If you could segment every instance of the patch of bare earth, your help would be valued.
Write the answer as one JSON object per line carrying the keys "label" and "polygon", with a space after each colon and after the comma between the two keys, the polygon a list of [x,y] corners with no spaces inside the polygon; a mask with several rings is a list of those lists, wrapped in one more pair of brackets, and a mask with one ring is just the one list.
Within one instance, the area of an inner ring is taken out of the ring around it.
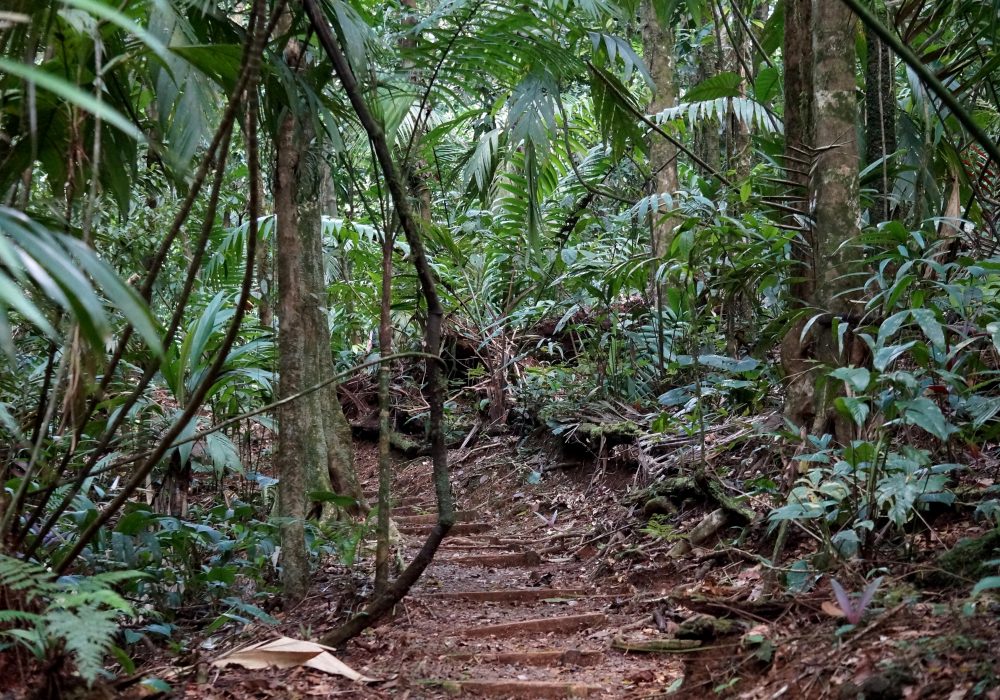
{"label": "patch of bare earth", "polygon": [[[622,500],[633,474],[596,469],[554,470],[539,475],[509,440],[499,440],[470,453],[453,453],[453,479],[461,512],[457,532],[445,540],[436,559],[392,617],[347,644],[337,657],[380,682],[362,685],[308,670],[280,671],[210,670],[196,662],[179,683],[180,695],[195,698],[433,698],[456,697],[531,698],[593,697],[598,698],[999,698],[997,661],[1000,645],[996,608],[983,601],[973,616],[962,608],[964,593],[923,593],[904,581],[912,564],[890,567],[884,596],[857,627],[837,633],[844,621],[831,616],[832,594],[824,578],[811,592],[791,597],[778,582],[781,572],[764,567],[753,544],[697,549],[678,559],[667,556],[672,544],[642,534],[643,518]],[[282,628],[246,630],[243,637],[318,635],[363,606],[369,591],[370,552],[349,571],[332,563],[318,572],[312,596],[295,609],[281,614]],[[404,535],[400,553],[406,561],[418,548],[435,512],[428,462],[419,459],[398,465],[394,517]],[[374,450],[362,444],[358,462],[373,492]],[[955,539],[958,533],[940,532],[936,536]],[[773,544],[761,541],[762,553]]]}

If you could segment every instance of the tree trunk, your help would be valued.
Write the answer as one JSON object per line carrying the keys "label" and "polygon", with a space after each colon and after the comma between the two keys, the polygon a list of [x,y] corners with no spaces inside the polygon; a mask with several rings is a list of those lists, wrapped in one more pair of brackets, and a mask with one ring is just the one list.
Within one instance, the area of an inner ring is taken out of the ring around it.
{"label": "tree trunk", "polygon": [[[866,158],[869,165],[894,153],[897,147],[896,131],[896,100],[892,52],[871,30],[865,30],[868,55],[865,80],[866,90],[865,98],[866,108]],[[892,215],[891,197],[892,185],[888,173],[888,163],[883,161],[875,186],[876,191],[868,222],[874,224],[881,220],[888,220]],[[883,23],[888,20],[887,13],[883,11],[878,14]]]}
{"label": "tree trunk", "polygon": [[[752,60],[752,48],[749,37],[733,11],[726,15],[717,15],[716,23],[721,45],[722,70],[735,73],[741,76],[739,91],[741,97],[747,97],[747,86],[754,78],[750,64]],[[749,176],[751,165],[751,147],[749,125],[743,123],[737,116],[730,98],[724,124],[724,129],[726,152],[726,168],[737,182],[741,182]]]}
{"label": "tree trunk", "polygon": [[[654,114],[677,104],[677,89],[675,83],[674,37],[670,29],[664,27],[657,15],[652,0],[643,0],[641,7],[643,54],[653,82],[653,95],[648,111]],[[651,264],[650,269],[649,290],[650,306],[655,308],[657,313],[658,363],[662,373],[665,348],[663,328],[663,285],[658,282],[658,272],[662,259],[670,248],[677,221],[672,215],[663,216],[653,208],[649,220]],[[673,194],[678,190],[677,149],[675,145],[653,132],[650,144],[651,194]]]}
{"label": "tree trunk", "polygon": [[815,305],[835,315],[849,315],[853,305],[842,293],[851,285],[843,278],[854,255],[848,243],[859,235],[860,208],[859,189],[859,152],[857,138],[858,107],[856,99],[855,42],[858,26],[857,17],[840,2],[814,0],[815,29],[814,38],[815,67],[814,80],[815,143],[818,151],[812,185],[814,206],[815,236]]}
{"label": "tree trunk", "polygon": [[[277,140],[277,166],[274,190],[277,222],[277,269],[279,294],[278,313],[280,321],[278,337],[279,399],[297,393],[306,387],[315,374],[307,350],[309,290],[305,287],[308,275],[304,242],[299,230],[299,216],[297,170],[301,154],[302,138],[297,132],[298,121],[290,113],[282,121]],[[308,514],[308,492],[320,473],[326,473],[325,442],[318,392],[278,408],[277,474],[279,478],[277,511],[281,518],[282,580],[286,603],[293,603],[302,599],[308,591],[309,572],[305,536],[305,520]]]}
{"label": "tree trunk", "polygon": [[[304,238],[309,274],[308,287],[314,300],[309,309],[312,319],[311,328],[312,332],[308,339],[310,355],[314,363],[314,376],[317,382],[335,373],[330,342],[327,287],[322,235],[322,213],[336,213],[336,204],[327,160],[318,152],[311,160],[318,164],[317,180],[315,184],[315,206],[306,207],[300,233]],[[318,392],[323,423],[329,481],[334,492],[354,498],[360,504],[348,510],[355,515],[365,510],[362,490],[354,470],[352,432],[339,400],[337,384],[331,383]],[[303,130],[303,136],[309,136],[311,141],[316,141],[312,134]],[[308,216],[308,226],[304,217]]]}
{"label": "tree trunk", "polygon": [[[698,157],[712,169],[710,170],[697,166],[698,172],[706,177],[720,170],[721,164],[720,150],[721,146],[720,131],[720,124],[713,120],[699,120],[694,129],[694,150]],[[719,46],[714,39],[699,46],[697,50],[695,84],[700,83],[704,80],[719,73],[720,67]]]}
{"label": "tree trunk", "polygon": [[[257,309],[260,325],[267,328],[273,327],[274,318],[273,309],[273,272],[271,251],[274,238],[269,241],[262,241],[258,243],[255,262],[255,272],[257,281],[259,296]],[[265,200],[265,196],[263,178],[257,182],[257,201],[263,204]],[[244,128],[244,133],[255,126],[245,123]]]}
{"label": "tree trunk", "polygon": [[[796,183],[794,194],[798,194],[799,198],[789,202],[805,215],[807,211],[809,172],[813,125],[813,111],[812,107],[813,85],[812,0],[785,0],[785,25],[783,50],[784,66],[784,93],[785,105],[784,114],[786,171],[788,179]],[[806,240],[807,246],[794,246],[796,260],[806,264],[810,258],[811,240]],[[805,299],[811,297],[811,285],[807,288],[796,290],[798,298]]]}
{"label": "tree trunk", "polygon": [[[782,345],[782,361],[787,372],[791,369],[785,413],[792,421],[815,434],[833,432],[842,444],[851,438],[850,425],[840,420],[830,406],[833,396],[822,376],[823,368],[843,363],[844,352],[850,354],[853,343],[850,334],[845,338],[842,352],[833,330],[836,323],[850,323],[855,307],[844,293],[851,285],[846,278],[854,255],[850,243],[859,233],[860,206],[858,176],[857,105],[855,94],[855,59],[854,42],[857,31],[857,19],[842,3],[813,0],[811,8],[813,25],[812,40],[813,69],[812,112],[814,121],[815,165],[810,185],[813,221],[811,236],[797,250],[805,279],[796,291],[804,303],[825,315],[811,328],[807,338],[801,338],[804,319],[790,329]],[[791,138],[805,136],[807,122],[793,124],[795,131],[786,132],[789,146],[793,145]],[[788,103],[804,107],[804,96],[796,92],[786,93]],[[791,1],[785,8],[790,17],[798,17],[796,3]],[[801,35],[786,36],[786,42],[802,39]],[[792,77],[803,76],[793,70]]]}
{"label": "tree trunk", "polygon": [[[644,57],[654,83],[653,97],[648,111],[654,114],[677,104],[677,92],[675,81],[674,37],[670,29],[664,27],[658,19],[651,0],[645,0],[642,4],[642,36]],[[654,134],[650,146],[650,167],[653,173],[653,192],[673,194],[678,188],[677,161],[677,149],[672,143]],[[673,217],[657,217],[651,224],[651,253],[656,258],[663,257],[669,248],[677,222]]]}
{"label": "tree trunk", "polygon": [[[279,296],[279,399],[295,394],[333,374],[327,316],[325,275],[323,266],[319,168],[315,167],[319,154],[307,152],[317,142],[310,117],[293,108],[283,117],[276,141],[277,163],[274,189],[277,224],[277,265]],[[278,409],[279,434],[277,455],[278,487],[278,513],[281,518],[282,578],[286,602],[297,602],[308,592],[308,556],[305,545],[305,519],[310,516],[331,517],[336,513],[332,506],[309,502],[310,491],[331,491],[363,500],[351,460],[351,432],[340,405],[334,383],[322,389],[283,406]],[[299,45],[293,42],[286,51],[286,62],[298,66]]]}
{"label": "tree trunk", "polygon": [[[806,306],[812,298],[815,275],[813,263],[814,237],[808,210],[809,186],[813,137],[813,87],[812,0],[786,0],[784,12],[784,82],[785,170],[794,198],[787,202],[802,214],[792,218],[789,224],[799,229],[791,244],[793,281],[790,285],[790,306]],[[803,318],[787,330],[781,346],[781,360],[785,377],[785,415],[800,426],[812,415],[813,385],[807,353],[802,352],[800,337],[807,319]]]}

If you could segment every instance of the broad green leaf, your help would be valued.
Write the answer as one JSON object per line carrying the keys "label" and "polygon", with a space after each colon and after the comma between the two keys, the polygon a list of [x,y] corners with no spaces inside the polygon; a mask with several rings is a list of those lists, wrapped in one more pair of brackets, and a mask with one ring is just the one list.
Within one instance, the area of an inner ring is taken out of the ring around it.
{"label": "broad green leaf", "polygon": [[866,400],[855,397],[839,397],[834,400],[835,407],[841,414],[850,419],[859,427],[863,427],[866,421],[870,411],[869,405]]}
{"label": "broad green leaf", "polygon": [[871,373],[868,369],[861,367],[840,367],[829,374],[832,378],[841,380],[848,384],[854,391],[860,392],[864,392],[870,384]]}
{"label": "broad green leaf", "polygon": [[349,496],[340,495],[329,491],[311,491],[308,495],[310,501],[321,503],[332,503],[337,506],[343,508],[350,508],[357,505],[357,500]]}
{"label": "broad green leaf", "polygon": [[890,364],[911,349],[916,343],[916,341],[911,341],[901,345],[896,345],[885,347],[881,347],[875,352],[873,360],[873,368],[881,372],[884,371]]}
{"label": "broad green leaf", "polygon": [[754,370],[759,366],[760,362],[752,358],[748,358],[738,359],[720,355],[710,354],[698,355],[698,363],[728,372],[740,373]]}
{"label": "broad green leaf", "polygon": [[905,310],[892,315],[886,319],[880,326],[876,343],[878,348],[882,348],[888,340],[889,340],[900,330],[910,314],[910,310]]}
{"label": "broad green leaf", "polygon": [[60,0],[64,4],[88,12],[117,26],[141,40],[153,53],[166,62],[168,58],[167,49],[156,37],[111,6],[95,0]]}
{"label": "broad green leaf", "polygon": [[915,502],[921,491],[920,486],[905,474],[898,473],[881,480],[878,485],[877,502],[883,506],[888,505],[887,517],[898,527],[902,527],[909,521],[912,515]]}
{"label": "broad green leaf", "polygon": [[959,430],[947,420],[939,408],[930,398],[920,397],[909,401],[901,401],[897,404],[902,416],[902,423],[912,425],[916,425],[942,441],[947,441],[950,435]]}
{"label": "broad green leaf", "polygon": [[938,321],[935,314],[931,309],[923,308],[911,310],[913,318],[918,324],[929,341],[937,348],[944,349],[945,345],[945,337],[942,326]]}
{"label": "broad green leaf", "polygon": [[82,89],[64,79],[37,67],[0,57],[0,73],[8,73],[16,76],[54,94],[68,102],[114,126],[140,143],[146,141],[144,134],[130,121],[120,113]]}
{"label": "broad green leaf", "polygon": [[989,576],[991,577],[986,577],[980,580],[974,587],[971,594],[974,597],[985,591],[1000,588],[1000,576]]}
{"label": "broad green leaf", "polygon": [[754,98],[761,103],[766,103],[776,96],[780,90],[781,86],[781,77],[779,72],[776,68],[766,67],[761,70],[754,81]]}
{"label": "broad green leaf", "polygon": [[742,78],[738,73],[729,71],[717,74],[706,79],[686,92],[683,97],[685,102],[697,102],[727,97],[742,97],[740,90]]}
{"label": "broad green leaf", "polygon": [[133,288],[123,282],[113,269],[102,260],[84,243],[75,239],[68,238],[63,242],[73,251],[74,256],[107,297],[110,304],[122,314],[157,357],[163,357],[162,338],[161,330],[145,302]]}
{"label": "broad green leaf", "polygon": [[[38,308],[21,290],[12,280],[0,272],[0,308],[5,313],[5,307],[9,307],[20,313],[50,339],[58,337],[56,331]],[[8,337],[0,341],[10,341]]]}

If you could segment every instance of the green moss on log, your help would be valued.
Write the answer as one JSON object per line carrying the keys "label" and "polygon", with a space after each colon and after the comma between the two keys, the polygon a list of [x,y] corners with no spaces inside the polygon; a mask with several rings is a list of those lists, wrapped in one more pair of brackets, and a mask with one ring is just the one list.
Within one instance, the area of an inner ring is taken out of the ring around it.
{"label": "green moss on log", "polygon": [[971,585],[983,577],[994,573],[995,569],[985,563],[1000,558],[1000,527],[977,538],[962,540],[953,548],[937,557],[935,570],[926,572],[920,577],[923,584],[934,586],[948,586]]}

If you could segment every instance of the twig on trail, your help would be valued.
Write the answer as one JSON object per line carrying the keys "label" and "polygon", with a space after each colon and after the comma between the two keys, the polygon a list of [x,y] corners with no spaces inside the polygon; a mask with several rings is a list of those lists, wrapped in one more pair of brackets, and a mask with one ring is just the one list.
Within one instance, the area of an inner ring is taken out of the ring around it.
{"label": "twig on trail", "polygon": [[603,533],[588,540],[580,544],[570,555],[575,555],[588,545],[610,536],[616,534],[633,526],[632,522],[610,531]]}
{"label": "twig on trail", "polygon": [[486,444],[473,448],[464,454],[452,460],[451,464],[453,467],[466,461],[475,453],[494,447],[499,446],[499,442],[491,442]]}
{"label": "twig on trail", "polygon": [[473,439],[478,432],[482,425],[479,421],[472,428],[467,435],[461,444],[459,449],[464,450],[472,439]]}

